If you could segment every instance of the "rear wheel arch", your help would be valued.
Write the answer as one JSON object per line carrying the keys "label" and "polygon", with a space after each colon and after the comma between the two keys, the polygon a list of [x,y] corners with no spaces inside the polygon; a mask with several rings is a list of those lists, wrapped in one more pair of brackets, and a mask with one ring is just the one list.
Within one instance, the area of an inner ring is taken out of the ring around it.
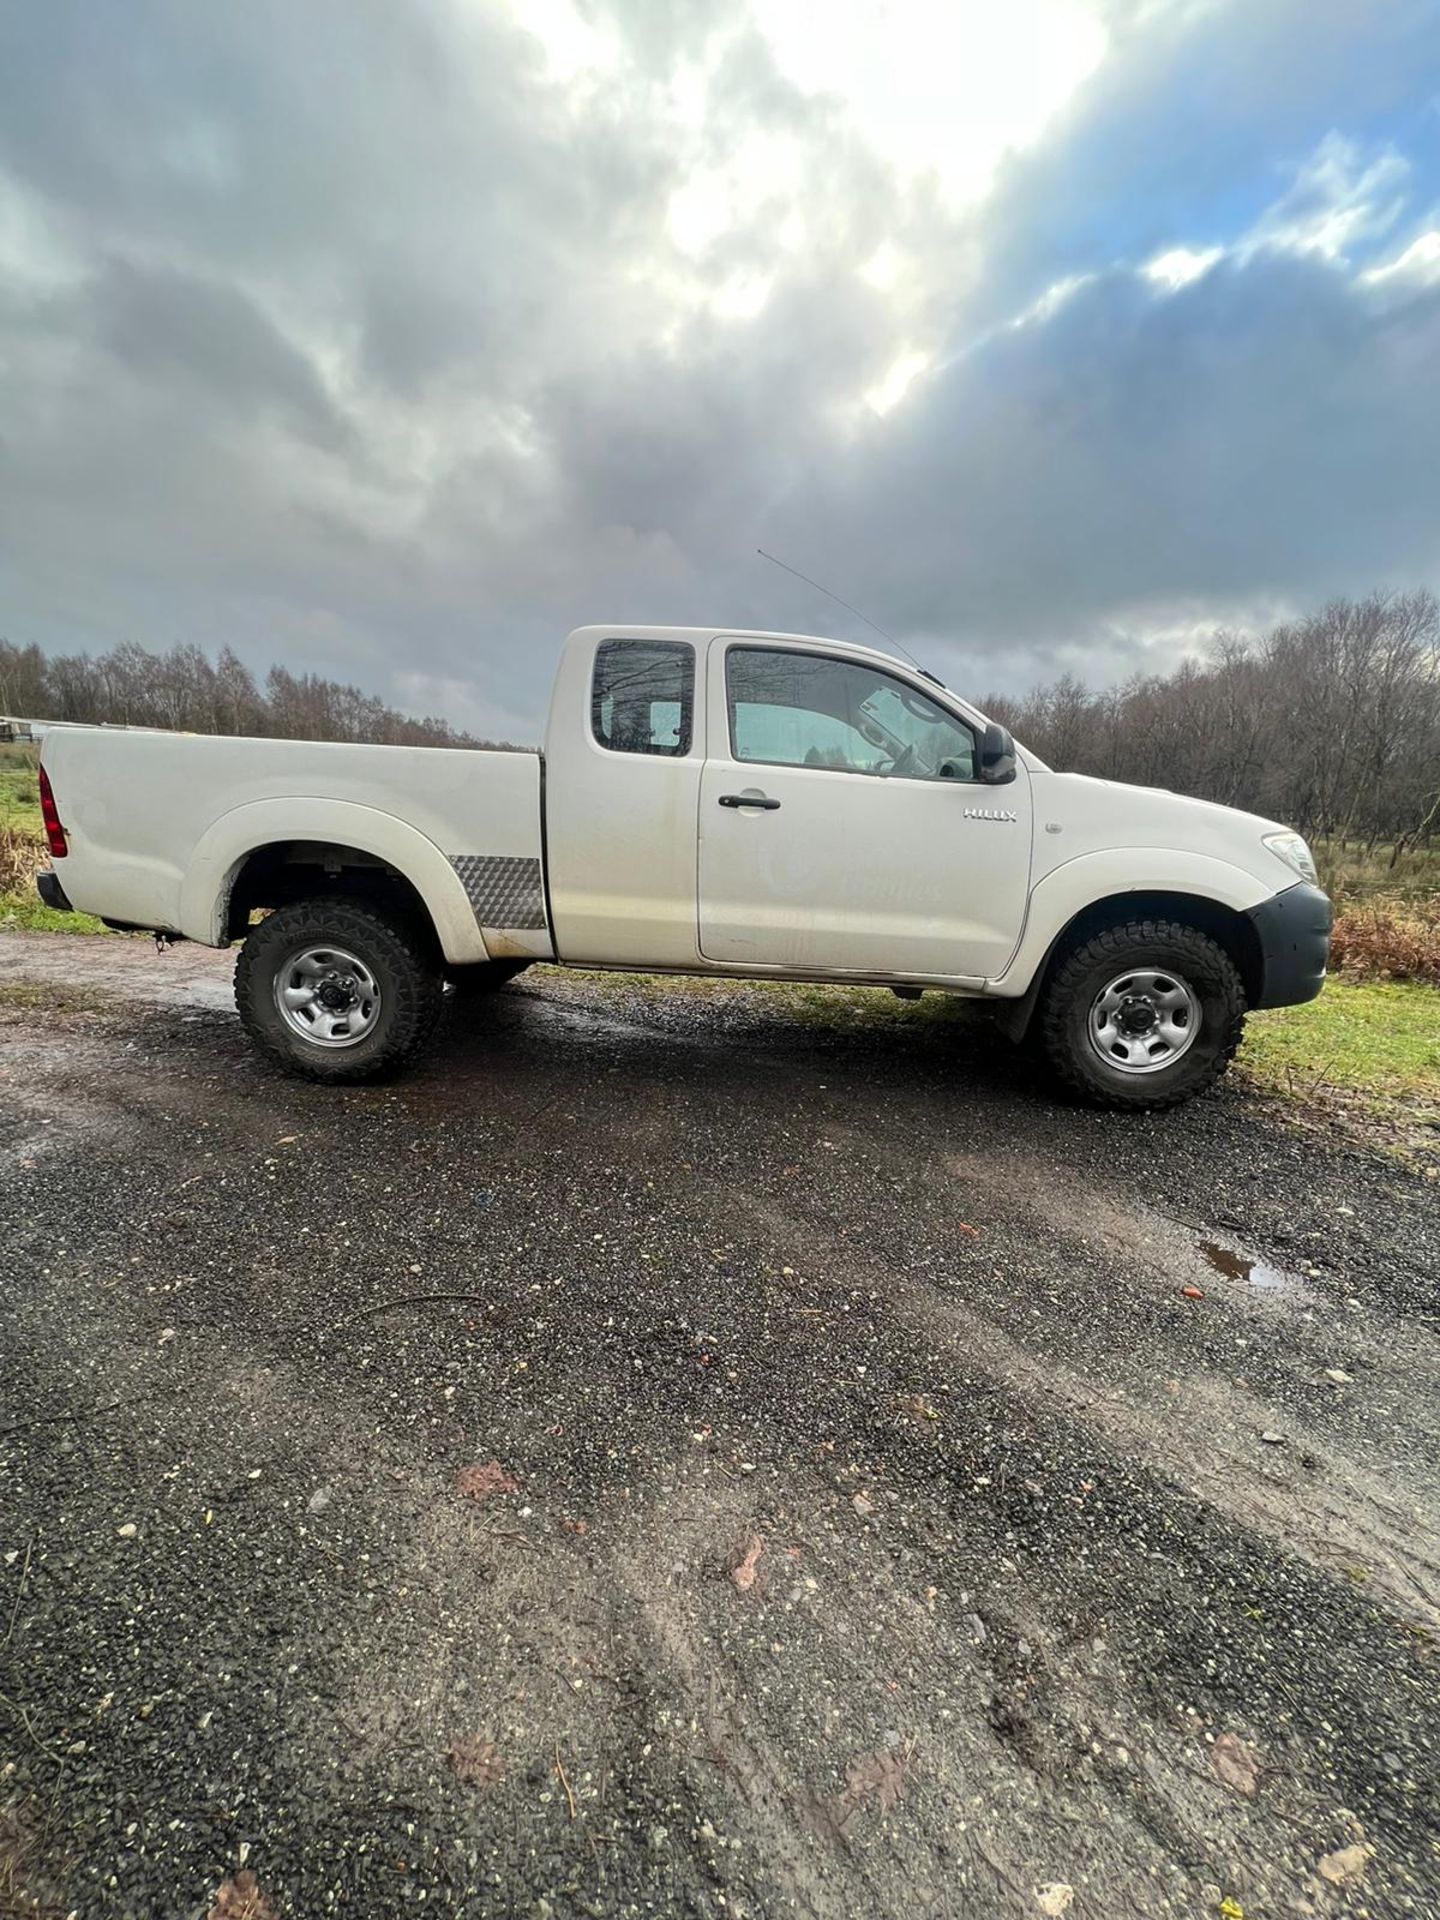
{"label": "rear wheel arch", "polygon": [[332,842],[287,839],[255,847],[241,859],[229,877],[223,909],[226,941],[245,938],[255,911],[271,910],[320,897],[349,899],[410,923],[425,942],[439,950],[439,937],[430,908],[415,883],[397,867],[359,847]]}
{"label": "rear wheel arch", "polygon": [[404,819],[358,802],[327,799],[268,799],[246,803],[215,820],[192,849],[181,880],[178,929],[193,939],[220,946],[242,935],[255,908],[284,906],[308,895],[345,893],[374,902],[379,910],[416,913],[449,964],[462,965],[490,958],[473,906],[454,863],[435,841]]}

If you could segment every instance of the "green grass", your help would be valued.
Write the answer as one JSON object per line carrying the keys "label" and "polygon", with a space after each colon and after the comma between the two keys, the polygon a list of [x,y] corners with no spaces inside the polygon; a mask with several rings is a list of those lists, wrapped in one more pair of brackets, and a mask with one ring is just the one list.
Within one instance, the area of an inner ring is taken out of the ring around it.
{"label": "green grass", "polygon": [[1256,1085],[1304,1103],[1335,1104],[1389,1123],[1411,1133],[1440,1118],[1440,990],[1426,985],[1351,982],[1331,979],[1319,999],[1303,1006],[1252,1014],[1238,1062]]}
{"label": "green grass", "polygon": [[0,826],[8,826],[40,837],[42,829],[37,787],[33,768],[7,761],[0,763]]}
{"label": "green grass", "polygon": [[99,919],[87,914],[58,912],[48,907],[33,893],[0,893],[0,932],[46,932],[91,935],[110,932]]}
{"label": "green grass", "polygon": [[[29,849],[23,849],[18,872],[46,864],[43,848],[43,830],[36,783],[37,753],[33,747],[0,745],[0,843],[8,839],[13,848],[15,836],[35,843],[34,859],[29,859]],[[91,934],[107,932],[99,920],[89,915],[60,913],[45,906],[28,883],[13,884],[16,867],[0,859],[0,888],[0,931],[32,931]]]}

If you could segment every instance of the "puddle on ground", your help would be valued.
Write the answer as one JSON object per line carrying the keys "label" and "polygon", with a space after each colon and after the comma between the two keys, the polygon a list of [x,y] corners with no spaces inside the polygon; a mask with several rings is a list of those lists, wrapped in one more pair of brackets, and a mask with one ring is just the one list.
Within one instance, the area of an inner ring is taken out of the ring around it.
{"label": "puddle on ground", "polygon": [[1244,1281],[1258,1290],[1287,1294],[1298,1297],[1309,1297],[1313,1290],[1305,1278],[1297,1272],[1278,1267],[1242,1254],[1217,1242],[1202,1241],[1198,1243],[1198,1251],[1211,1267],[1226,1277]]}

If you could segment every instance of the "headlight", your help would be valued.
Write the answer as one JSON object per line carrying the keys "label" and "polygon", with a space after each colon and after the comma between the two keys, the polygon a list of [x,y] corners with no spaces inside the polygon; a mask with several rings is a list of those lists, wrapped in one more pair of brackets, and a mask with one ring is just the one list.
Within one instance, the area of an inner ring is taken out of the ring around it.
{"label": "headlight", "polygon": [[1312,884],[1317,882],[1318,876],[1314,859],[1304,838],[1297,833],[1288,830],[1264,836],[1263,843],[1282,861],[1304,880]]}

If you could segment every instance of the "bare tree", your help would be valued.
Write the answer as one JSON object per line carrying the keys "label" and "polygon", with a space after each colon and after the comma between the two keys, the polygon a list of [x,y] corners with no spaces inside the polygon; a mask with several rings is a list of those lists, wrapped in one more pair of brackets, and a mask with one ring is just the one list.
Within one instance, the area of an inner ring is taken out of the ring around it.
{"label": "bare tree", "polygon": [[1440,835],[1440,606],[1427,590],[1375,594],[1359,602],[1335,601],[1254,641],[1229,633],[1216,633],[1204,661],[1187,661],[1167,676],[1138,677],[1108,692],[1089,694],[1069,675],[1016,700],[997,696],[989,708],[1053,765],[1138,783],[1169,787],[1292,822],[1310,834],[1406,848],[1430,843]]}

